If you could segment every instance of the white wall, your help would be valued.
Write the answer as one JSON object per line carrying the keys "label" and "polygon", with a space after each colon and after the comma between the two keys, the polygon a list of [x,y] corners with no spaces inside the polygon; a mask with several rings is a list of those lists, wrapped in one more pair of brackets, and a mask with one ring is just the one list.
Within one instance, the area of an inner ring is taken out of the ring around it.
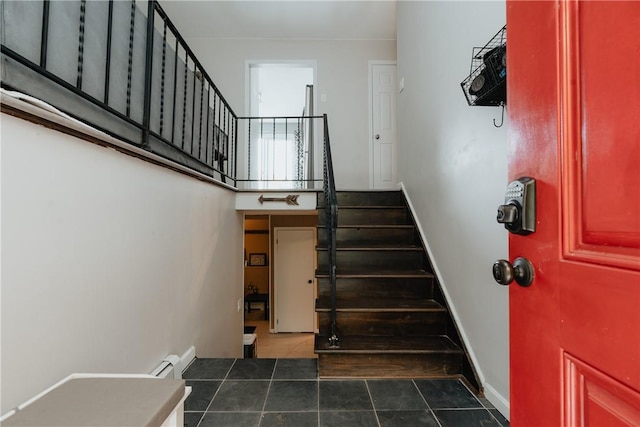
{"label": "white wall", "polygon": [[500,121],[500,107],[468,107],[459,83],[468,75],[473,46],[483,46],[505,23],[505,1],[446,2],[442,1],[398,2],[398,79],[405,77],[405,89],[398,97],[399,149],[399,172],[434,255],[434,260],[480,369],[487,396],[503,413],[508,412],[509,377],[508,342],[508,288],[497,285],[492,279],[491,266],[495,260],[507,257],[507,231],[495,221],[497,206],[501,203],[507,180],[506,127],[495,129],[492,120],[496,118]]}
{"label": "white wall", "polygon": [[1,303],[2,389],[1,414],[73,372],[149,373],[168,353],[181,355],[192,345],[196,347],[198,357],[242,357],[242,312],[237,312],[236,303],[242,296],[242,218],[234,209],[235,193],[43,127],[2,114],[2,298]]}
{"label": "white wall", "polygon": [[[236,113],[240,115],[247,114],[245,84],[247,61],[256,60],[272,61],[315,60],[317,64],[316,107],[316,115],[328,114],[334,168],[337,189],[369,189],[369,158],[368,65],[368,60],[396,60],[396,44],[394,40],[291,40],[190,38],[188,43]],[[326,102],[320,102],[320,94],[326,94]]]}
{"label": "white wall", "polygon": [[[254,87],[254,92],[250,95],[256,98],[250,107],[252,111],[256,111],[256,116],[300,116],[305,107],[306,89],[307,85],[314,85],[314,69],[310,66],[294,66],[277,64],[279,65],[253,66],[251,79],[258,80]],[[258,92],[259,97],[254,95]]]}

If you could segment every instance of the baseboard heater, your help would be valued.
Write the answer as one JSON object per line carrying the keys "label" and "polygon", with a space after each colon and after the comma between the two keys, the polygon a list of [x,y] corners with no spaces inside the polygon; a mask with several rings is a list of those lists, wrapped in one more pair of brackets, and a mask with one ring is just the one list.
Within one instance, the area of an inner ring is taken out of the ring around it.
{"label": "baseboard heater", "polygon": [[169,355],[163,359],[159,366],[152,371],[150,375],[160,378],[165,378],[182,379],[181,364],[181,360],[179,356],[175,355]]}

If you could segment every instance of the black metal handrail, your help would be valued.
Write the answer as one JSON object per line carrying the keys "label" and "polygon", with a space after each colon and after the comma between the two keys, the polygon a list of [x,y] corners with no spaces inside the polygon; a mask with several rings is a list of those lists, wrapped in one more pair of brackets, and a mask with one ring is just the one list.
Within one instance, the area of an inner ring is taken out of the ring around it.
{"label": "black metal handrail", "polygon": [[329,348],[339,348],[339,342],[337,326],[336,303],[336,271],[337,267],[336,246],[336,232],[338,217],[338,209],[334,175],[332,163],[327,115],[323,114],[324,126],[323,184],[325,203],[326,227],[329,261],[329,278],[331,290],[330,300],[331,306],[331,316],[330,335],[328,339],[328,344]]}
{"label": "black metal handrail", "polygon": [[61,2],[44,0],[28,2],[4,2],[3,9],[4,35],[1,50],[4,69],[1,87],[31,95],[52,105],[71,116],[126,142],[226,183],[234,185],[237,172],[237,116],[185,41],[156,0],[150,0],[146,11],[137,7],[135,0],[124,2],[112,0],[105,2]]}
{"label": "black metal handrail", "polygon": [[[324,120],[324,116],[264,116],[238,117],[238,129],[246,139],[243,145],[245,149],[244,164],[240,169],[236,178],[238,188],[247,189],[282,189],[286,188],[293,189],[319,189],[322,182],[321,169],[314,167],[315,147],[314,122]],[[324,132],[324,127],[316,127]]]}

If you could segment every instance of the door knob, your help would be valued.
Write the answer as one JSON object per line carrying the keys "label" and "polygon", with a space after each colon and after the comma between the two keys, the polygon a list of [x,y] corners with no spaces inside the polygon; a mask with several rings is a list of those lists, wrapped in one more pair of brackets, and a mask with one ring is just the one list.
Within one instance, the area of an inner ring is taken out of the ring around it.
{"label": "door knob", "polygon": [[380,138],[380,134],[376,134],[375,137],[376,140],[379,140]]}
{"label": "door knob", "polygon": [[493,277],[496,282],[503,285],[509,285],[514,280],[520,285],[524,287],[530,286],[534,278],[534,268],[530,261],[519,256],[514,262],[513,265],[508,261],[503,259],[496,261],[493,265]]}

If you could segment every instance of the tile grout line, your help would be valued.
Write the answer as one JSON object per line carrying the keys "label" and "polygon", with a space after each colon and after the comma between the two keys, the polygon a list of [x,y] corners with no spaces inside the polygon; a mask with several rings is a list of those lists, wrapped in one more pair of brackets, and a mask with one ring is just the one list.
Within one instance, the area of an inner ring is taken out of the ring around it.
{"label": "tile grout line", "polygon": [[365,382],[365,386],[367,390],[372,406],[373,411],[378,427],[382,426],[381,425],[377,412],[374,401],[369,388],[369,384],[367,378],[363,381]]}
{"label": "tile grout line", "polygon": [[262,409],[260,413],[260,418],[258,422],[258,425],[260,425],[265,415],[265,409],[272,383],[273,382],[279,359],[275,357],[275,360],[270,379]]}
{"label": "tile grout line", "polygon": [[219,385],[218,388],[211,399],[211,400],[204,411],[200,420],[196,425],[200,425],[200,424],[209,410],[213,404],[213,402],[220,391],[230,373],[233,368],[238,360],[239,359],[233,359],[233,362],[227,371]]}
{"label": "tile grout line", "polygon": [[465,382],[458,379],[457,381],[463,385],[463,386],[473,397],[481,406],[482,408],[487,409],[477,396],[471,390],[465,383]]}
{"label": "tile grout line", "polygon": [[424,401],[428,408],[429,412],[436,421],[439,427],[442,427],[442,424],[440,422],[433,409],[427,400],[424,395],[420,390],[415,381],[415,379],[411,380],[414,385],[414,386]]}
{"label": "tile grout line", "polygon": [[319,373],[317,367],[317,362],[316,364],[316,379],[317,399],[317,414],[318,427],[322,426],[321,425],[320,412],[320,382]]}
{"label": "tile grout line", "polygon": [[[211,399],[209,403],[205,409],[200,419],[196,425],[196,427],[198,427],[202,422],[213,402],[215,398],[221,390],[222,386],[223,385],[231,370],[235,364],[237,360],[235,358],[233,362],[227,371],[224,378],[223,378]],[[192,381],[194,381],[193,378]]]}

